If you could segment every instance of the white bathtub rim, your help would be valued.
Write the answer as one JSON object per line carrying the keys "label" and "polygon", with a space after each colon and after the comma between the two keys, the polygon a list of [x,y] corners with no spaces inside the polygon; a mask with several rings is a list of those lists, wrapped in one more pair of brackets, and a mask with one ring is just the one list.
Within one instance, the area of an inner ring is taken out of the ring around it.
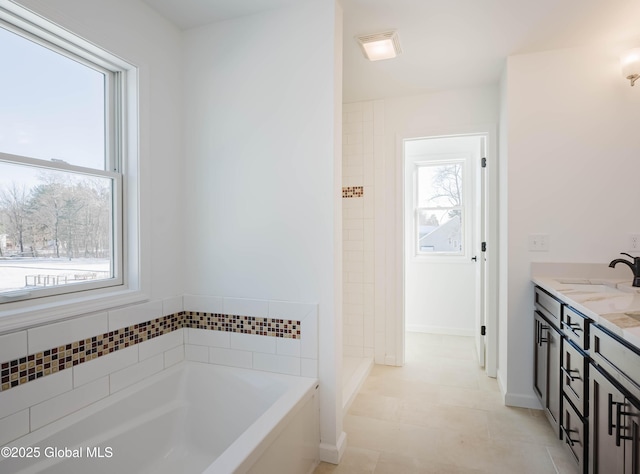
{"label": "white bathtub rim", "polygon": [[313,378],[285,375],[285,377],[293,377],[299,380],[294,387],[278,398],[274,404],[264,413],[223,452],[202,474],[208,474],[231,473],[238,474],[247,472],[267,449],[304,405],[307,400],[313,396],[318,387],[318,380]]}

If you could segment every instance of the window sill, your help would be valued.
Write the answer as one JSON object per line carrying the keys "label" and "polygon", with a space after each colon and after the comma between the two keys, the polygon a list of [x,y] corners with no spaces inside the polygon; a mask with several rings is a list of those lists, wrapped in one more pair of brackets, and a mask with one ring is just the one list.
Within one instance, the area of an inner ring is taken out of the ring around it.
{"label": "window sill", "polygon": [[45,324],[68,319],[87,314],[111,309],[122,306],[148,301],[148,295],[138,290],[125,289],[115,290],[111,289],[110,291],[94,292],[84,295],[68,296],[56,299],[56,297],[44,298],[42,302],[34,303],[34,301],[26,302],[4,303],[0,309],[0,334],[18,331]]}

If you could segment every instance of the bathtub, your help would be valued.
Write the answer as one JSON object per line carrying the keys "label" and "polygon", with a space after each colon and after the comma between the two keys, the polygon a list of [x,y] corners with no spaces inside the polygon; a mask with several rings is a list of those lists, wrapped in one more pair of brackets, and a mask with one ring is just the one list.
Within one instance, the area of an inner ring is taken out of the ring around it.
{"label": "bathtub", "polygon": [[311,473],[318,462],[319,433],[317,381],[313,379],[185,361],[16,440],[10,443],[10,447],[23,448],[20,454],[33,456],[29,458],[5,458],[0,461],[0,472],[4,474],[45,472],[53,474],[125,472],[130,473],[202,473],[213,474],[236,473]]}

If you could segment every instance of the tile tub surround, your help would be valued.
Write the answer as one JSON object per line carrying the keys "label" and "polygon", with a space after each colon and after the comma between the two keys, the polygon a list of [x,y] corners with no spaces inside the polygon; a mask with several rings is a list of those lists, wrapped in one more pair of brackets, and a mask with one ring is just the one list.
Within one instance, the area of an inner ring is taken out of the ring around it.
{"label": "tile tub surround", "polygon": [[176,313],[54,347],[0,363],[1,392],[78,365],[183,328],[189,328],[290,339],[301,339],[301,321],[295,320],[187,311]]}
{"label": "tile tub surround", "polygon": [[362,186],[350,186],[346,187],[342,187],[342,198],[359,198],[364,196],[364,187]]}

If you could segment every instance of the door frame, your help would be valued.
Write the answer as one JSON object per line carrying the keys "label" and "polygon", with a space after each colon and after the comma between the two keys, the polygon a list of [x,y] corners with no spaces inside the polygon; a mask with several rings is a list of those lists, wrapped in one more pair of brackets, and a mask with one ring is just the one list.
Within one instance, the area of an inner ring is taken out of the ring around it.
{"label": "door frame", "polygon": [[487,225],[485,231],[490,258],[486,262],[486,278],[484,284],[484,293],[487,311],[485,318],[486,333],[485,340],[485,371],[488,376],[497,377],[498,343],[498,251],[498,189],[497,128],[495,124],[480,124],[473,126],[450,127],[410,131],[396,135],[396,145],[395,162],[396,166],[394,218],[392,224],[395,233],[390,240],[393,244],[392,252],[395,257],[395,271],[388,272],[387,283],[396,289],[392,305],[393,314],[398,315],[392,324],[393,328],[392,344],[388,345],[386,361],[392,365],[404,365],[405,357],[405,310],[404,306],[405,280],[404,199],[405,192],[404,179],[405,174],[404,141],[425,138],[441,138],[470,135],[486,135],[487,166],[485,173],[486,198],[485,207]]}

